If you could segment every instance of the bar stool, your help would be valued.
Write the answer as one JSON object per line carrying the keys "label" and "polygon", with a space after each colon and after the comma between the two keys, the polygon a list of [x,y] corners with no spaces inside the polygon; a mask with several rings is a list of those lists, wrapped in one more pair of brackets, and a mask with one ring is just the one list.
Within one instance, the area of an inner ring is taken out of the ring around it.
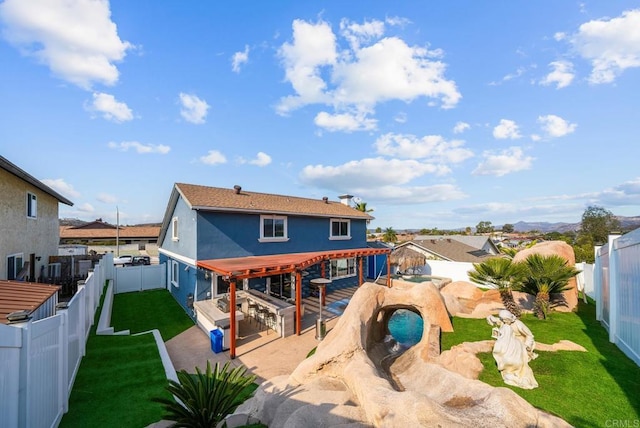
{"label": "bar stool", "polygon": [[259,323],[258,314],[258,304],[254,301],[248,301],[248,308],[247,310],[250,321],[251,321],[251,319],[255,320]]}
{"label": "bar stool", "polygon": [[266,334],[269,334],[269,330],[272,329],[277,332],[276,325],[277,324],[276,317],[276,313],[272,312],[268,312],[267,315],[266,321],[266,325],[268,329]]}
{"label": "bar stool", "polygon": [[258,320],[259,318],[261,324],[265,326],[267,325],[267,320],[269,312],[270,312],[268,308],[264,306],[260,305],[258,307]]}

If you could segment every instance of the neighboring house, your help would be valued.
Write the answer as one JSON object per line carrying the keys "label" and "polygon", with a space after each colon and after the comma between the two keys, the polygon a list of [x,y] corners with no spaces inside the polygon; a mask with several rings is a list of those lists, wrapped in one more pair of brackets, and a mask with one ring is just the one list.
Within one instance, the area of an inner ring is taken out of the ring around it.
{"label": "neighboring house", "polygon": [[495,257],[495,255],[468,245],[449,237],[443,237],[438,239],[430,236],[421,236],[425,239],[418,239],[398,245],[394,252],[401,248],[409,249],[424,256],[426,260],[479,263],[490,258]]}
{"label": "neighboring house", "polygon": [[10,281],[4,281],[0,280],[0,324],[9,324],[8,314],[22,312],[31,319],[35,321],[52,316],[56,314],[56,306],[58,302],[58,292],[61,288],[57,286]]}
{"label": "neighboring house", "polygon": [[446,240],[454,240],[464,244],[477,250],[481,250],[488,254],[495,255],[500,255],[501,253],[499,249],[489,236],[475,235],[418,235],[412,240],[415,241]]}
{"label": "neighboring house", "polygon": [[0,205],[0,280],[11,280],[16,279],[34,281],[48,276],[47,270],[50,256],[58,255],[59,232],[58,221],[59,202],[71,206],[72,202],[0,155],[0,197],[2,201]]}
{"label": "neighboring house", "polygon": [[115,245],[117,239],[120,245],[131,244],[137,244],[142,250],[146,244],[153,244],[157,243],[160,230],[160,226],[119,226],[110,224],[99,219],[79,226],[60,226],[60,244],[110,245]]}
{"label": "neighboring house", "polygon": [[220,297],[238,285],[238,289],[265,292],[270,296],[296,305],[296,317],[300,316],[300,300],[312,292],[308,281],[321,277],[332,280],[327,291],[360,284],[366,274],[366,257],[375,254],[389,254],[390,248],[368,248],[366,240],[367,223],[373,217],[350,206],[350,195],[341,196],[342,202],[329,201],[325,196],[322,200],[244,191],[238,185],[231,189],[176,183],[171,193],[159,236],[160,263],[166,263],[170,291],[192,317],[193,302]]}

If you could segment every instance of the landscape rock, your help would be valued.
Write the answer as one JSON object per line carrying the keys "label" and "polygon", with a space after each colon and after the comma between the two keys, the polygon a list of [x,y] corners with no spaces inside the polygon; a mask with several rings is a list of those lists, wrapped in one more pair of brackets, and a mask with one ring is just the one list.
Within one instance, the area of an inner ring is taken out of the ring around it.
{"label": "landscape rock", "polygon": [[[288,378],[280,377],[264,383],[252,398],[238,408],[237,412],[251,415],[269,426],[289,427],[315,426],[442,427],[565,427],[569,425],[559,418],[549,415],[535,408],[509,389],[492,387],[482,382],[466,378],[435,363],[438,359],[437,352],[439,331],[453,331],[443,299],[434,284],[424,283],[418,284],[395,281],[393,289],[368,282],[359,288],[335,326],[318,346],[314,355],[301,362]],[[424,331],[421,341],[404,352],[389,335],[386,323],[393,312],[400,308],[409,309],[420,314],[424,321]]]}

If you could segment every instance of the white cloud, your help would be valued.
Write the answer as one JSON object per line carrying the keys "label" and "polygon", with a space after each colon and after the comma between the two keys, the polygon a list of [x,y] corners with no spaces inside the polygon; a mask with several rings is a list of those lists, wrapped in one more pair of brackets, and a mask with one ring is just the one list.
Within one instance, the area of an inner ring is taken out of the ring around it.
{"label": "white cloud", "polygon": [[389,133],[379,137],[374,144],[378,154],[394,157],[398,157],[408,159],[426,159],[433,162],[446,163],[459,163],[473,156],[473,152],[463,147],[464,142],[459,140],[446,141],[444,138],[438,135],[430,135],[419,138],[410,134],[395,134]]}
{"label": "white cloud", "polygon": [[403,112],[399,112],[394,118],[395,121],[399,123],[406,123],[408,119],[407,118],[407,114]]}
{"label": "white cloud", "polygon": [[182,108],[180,113],[183,118],[187,121],[194,124],[203,124],[208,113],[209,106],[206,102],[195,95],[191,94],[181,93],[179,95]]}
{"label": "white cloud", "polygon": [[497,139],[516,139],[521,138],[518,125],[514,121],[505,119],[501,119],[499,125],[496,126],[493,131],[493,136]]}
{"label": "white cloud", "polygon": [[605,206],[612,205],[616,206],[629,205],[640,205],[640,176],[632,180],[605,190],[597,194],[593,199],[594,202]]}
{"label": "white cloud", "polygon": [[545,85],[549,85],[556,84],[556,88],[560,89],[570,85],[573,80],[575,76],[572,63],[568,61],[554,61],[549,64],[552,70],[545,78],[540,81],[540,84]]}
{"label": "white cloud", "polygon": [[151,153],[166,154],[170,152],[170,146],[163,145],[145,144],[135,141],[124,141],[119,143],[113,142],[109,142],[108,145],[109,148],[125,152],[131,149],[135,151],[140,154],[147,154]]}
{"label": "white cloud", "polygon": [[117,101],[113,95],[102,93],[93,93],[93,101],[92,105],[88,107],[88,110],[102,113],[103,118],[118,123],[133,120],[133,115],[132,111],[125,103]]}
{"label": "white cloud", "polygon": [[71,184],[67,183],[61,178],[58,179],[45,179],[41,180],[44,184],[48,186],[62,195],[70,199],[77,198],[82,195],[77,191],[74,188]]}
{"label": "white cloud", "polygon": [[354,193],[358,193],[361,197],[371,201],[373,200],[395,205],[410,205],[463,199],[468,196],[456,186],[452,184],[440,184],[429,186],[383,186],[376,188],[364,188],[354,189]]}
{"label": "white cloud", "polygon": [[87,213],[91,213],[95,211],[94,207],[89,203],[84,203],[78,207],[78,209],[80,212]]}
{"label": "white cloud", "polygon": [[402,39],[395,37],[380,38],[384,33],[384,24],[380,21],[368,21],[361,25],[344,20],[340,24],[341,34],[348,42],[348,47],[340,49],[337,38],[328,23],[321,21],[315,24],[296,19],[293,23],[293,41],[282,45],[279,51],[285,71],[285,78],[292,86],[294,94],[282,98],[277,106],[278,114],[285,114],[309,104],[323,104],[333,106],[338,114],[353,110],[371,115],[376,104],[391,100],[410,102],[419,97],[424,97],[439,101],[442,108],[453,108],[461,98],[454,81],[445,79],[446,64],[434,59],[443,55],[441,50],[407,45]]}
{"label": "white cloud", "polygon": [[460,121],[456,123],[453,129],[453,132],[456,134],[462,133],[466,130],[470,129],[470,125],[469,124],[465,122]]}
{"label": "white cloud", "polygon": [[245,45],[244,51],[240,51],[235,53],[232,57],[232,70],[237,73],[239,73],[242,65],[248,63],[249,51],[249,46]]}
{"label": "white cloud", "polygon": [[210,150],[207,155],[203,156],[199,158],[200,162],[209,165],[225,164],[227,161],[226,157],[220,152],[216,150]]}
{"label": "white cloud", "polygon": [[351,161],[338,166],[308,165],[301,171],[300,178],[304,183],[318,187],[333,189],[344,189],[346,185],[353,189],[374,189],[383,186],[404,184],[418,177],[428,174],[442,175],[450,173],[450,169],[445,166],[410,160],[386,159],[379,157],[377,158],[368,158],[357,161]]}
{"label": "white cloud", "polygon": [[4,37],[25,55],[33,57],[48,67],[53,74],[84,89],[90,89],[95,82],[113,86],[118,80],[119,72],[114,63],[122,60],[133,45],[119,38],[116,25],[111,20],[111,14],[108,1],[76,0],[59,1],[43,0],[5,0],[0,6],[0,18],[5,24]]}
{"label": "white cloud", "polygon": [[537,120],[543,130],[548,136],[553,137],[561,137],[574,132],[577,126],[576,124],[572,124],[560,117],[555,115],[547,115],[545,116],[539,116]]}
{"label": "white cloud", "polygon": [[272,158],[267,154],[263,152],[259,152],[256,157],[255,159],[249,161],[249,163],[257,166],[262,167],[269,165],[272,161]]}
{"label": "white cloud", "polygon": [[336,114],[332,114],[325,112],[320,112],[315,117],[314,122],[317,126],[331,132],[340,131],[348,132],[359,131],[364,131],[375,130],[377,126],[377,120],[365,117],[367,116],[363,113],[353,114],[348,113]]}
{"label": "white cloud", "polygon": [[562,32],[555,32],[553,38],[555,39],[553,40],[560,41],[566,39],[567,36],[566,33]]}
{"label": "white cloud", "polygon": [[107,204],[114,204],[119,200],[114,196],[109,194],[103,193],[99,193],[96,199],[100,202]]}
{"label": "white cloud", "polygon": [[623,12],[621,16],[610,19],[593,20],[580,25],[578,32],[570,37],[570,41],[576,51],[585,59],[591,62],[592,71],[589,77],[589,82],[594,84],[611,83],[626,69],[640,66],[640,12],[640,8]]}
{"label": "white cloud", "polygon": [[486,151],[482,154],[484,159],[472,173],[474,175],[488,175],[501,176],[523,170],[530,169],[534,158],[525,156],[521,148],[517,147],[511,147],[498,153],[490,151]]}

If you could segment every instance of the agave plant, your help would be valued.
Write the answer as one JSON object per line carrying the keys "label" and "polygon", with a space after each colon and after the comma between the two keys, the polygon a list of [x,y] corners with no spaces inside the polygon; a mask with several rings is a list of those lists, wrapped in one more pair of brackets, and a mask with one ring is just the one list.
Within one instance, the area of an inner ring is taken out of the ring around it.
{"label": "agave plant", "polygon": [[502,301],[506,309],[518,318],[521,316],[521,310],[513,298],[512,289],[514,285],[517,285],[520,280],[522,272],[522,266],[516,263],[513,263],[511,259],[507,258],[492,258],[478,264],[473,264],[474,269],[468,272],[468,276],[472,281],[498,290]]}
{"label": "agave plant", "polygon": [[566,260],[558,255],[553,255],[545,256],[538,254],[532,254],[523,262],[526,272],[518,288],[519,290],[535,296],[534,311],[535,315],[540,319],[546,319],[548,313],[550,308],[550,295],[553,293],[559,293],[569,288],[568,285],[570,279],[577,275],[580,271],[572,266],[568,265]]}
{"label": "agave plant", "polygon": [[183,370],[177,373],[179,382],[170,380],[166,389],[175,397],[176,401],[164,398],[153,398],[153,401],[161,403],[166,413],[162,418],[176,422],[170,427],[207,428],[214,427],[228,415],[232,413],[247,397],[246,391],[257,377],[253,375],[247,376],[245,367],[241,366],[231,369],[229,360],[221,368],[217,362],[213,370],[208,360],[205,374],[196,367],[196,374],[192,375]]}

